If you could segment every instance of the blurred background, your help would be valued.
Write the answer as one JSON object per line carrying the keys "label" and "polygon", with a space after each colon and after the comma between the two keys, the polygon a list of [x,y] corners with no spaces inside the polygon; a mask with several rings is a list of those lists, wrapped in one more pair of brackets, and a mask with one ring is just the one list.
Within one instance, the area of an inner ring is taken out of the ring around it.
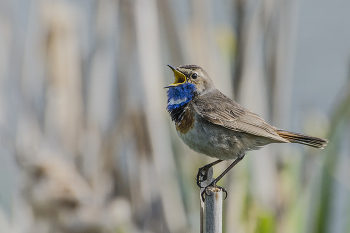
{"label": "blurred background", "polygon": [[[199,191],[195,179],[198,168],[214,160],[189,150],[178,137],[166,109],[166,91],[163,87],[175,81],[172,72],[166,65],[195,64],[205,68],[219,90],[279,128],[330,139],[329,144],[323,151],[298,145],[270,145],[258,151],[249,152],[243,161],[218,184],[228,189],[228,197],[224,202],[224,232],[350,232],[350,127],[350,0],[300,0],[177,0],[0,0],[0,232],[18,233],[129,232],[166,233],[199,232]],[[215,165],[214,176],[219,175],[231,162]]]}

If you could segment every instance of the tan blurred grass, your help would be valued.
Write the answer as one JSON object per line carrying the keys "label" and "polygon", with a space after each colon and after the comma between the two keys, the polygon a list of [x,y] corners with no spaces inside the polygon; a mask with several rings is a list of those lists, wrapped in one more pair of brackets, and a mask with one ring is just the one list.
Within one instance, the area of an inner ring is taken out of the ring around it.
{"label": "tan blurred grass", "polygon": [[[288,3],[276,6],[267,0],[248,9],[242,0],[229,1],[228,5],[238,17],[234,26],[224,25],[218,27],[212,7],[213,2],[195,0],[177,5],[170,1],[144,1],[108,0],[79,2],[69,1],[43,1],[37,0],[21,7],[8,1],[3,2],[0,18],[0,84],[2,91],[0,95],[1,150],[7,151],[4,167],[9,167],[1,173],[6,181],[1,190],[6,190],[2,204],[7,207],[7,214],[0,218],[7,232],[199,232],[199,199],[194,177],[198,168],[210,160],[186,148],[177,136],[165,109],[166,99],[164,87],[173,77],[164,64],[180,65],[186,63],[194,63],[204,67],[213,78],[217,88],[230,96],[236,96],[239,102],[277,125],[286,124],[283,113],[288,112],[290,100],[291,76],[288,72],[289,37],[294,33],[289,27]],[[225,203],[225,232],[308,232],[321,218],[312,217],[315,210],[310,193],[319,188],[314,174],[321,171],[311,160],[309,168],[302,165],[306,160],[299,155],[316,153],[311,151],[283,150],[279,147],[271,147],[251,154],[223,181],[230,193]],[[224,163],[215,168],[216,174],[226,167]],[[188,13],[179,13],[186,7],[193,9]],[[309,215],[315,221],[305,221]],[[9,182],[12,189],[6,189]],[[313,160],[322,162],[320,157]],[[21,11],[27,13],[19,16]]]}

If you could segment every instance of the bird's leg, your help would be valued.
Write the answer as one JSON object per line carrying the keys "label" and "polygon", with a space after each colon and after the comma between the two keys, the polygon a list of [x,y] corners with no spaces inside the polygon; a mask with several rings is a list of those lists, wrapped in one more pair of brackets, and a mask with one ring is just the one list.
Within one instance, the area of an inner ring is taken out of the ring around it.
{"label": "bird's leg", "polygon": [[207,186],[206,186],[201,194],[201,196],[204,203],[204,194],[208,195],[207,192],[208,187],[215,187],[221,189],[224,193],[225,191],[225,198],[224,198],[225,200],[227,196],[227,192],[225,188],[216,185],[216,183],[225,175],[239,162],[244,158],[245,154],[243,153],[241,154],[240,154],[238,158],[234,160],[234,162],[221,174],[215,179]]}
{"label": "bird's leg", "polygon": [[200,168],[199,169],[196,177],[197,183],[197,185],[201,188],[202,188],[200,184],[204,181],[208,179],[207,178],[208,170],[213,166],[223,161],[224,160],[218,160],[216,161],[215,161]]}

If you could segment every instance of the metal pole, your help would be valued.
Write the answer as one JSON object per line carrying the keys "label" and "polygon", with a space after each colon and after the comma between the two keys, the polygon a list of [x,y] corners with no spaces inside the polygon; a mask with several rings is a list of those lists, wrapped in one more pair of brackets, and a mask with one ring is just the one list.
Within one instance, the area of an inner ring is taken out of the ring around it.
{"label": "metal pole", "polygon": [[206,195],[205,204],[205,228],[206,228],[205,232],[208,233],[222,233],[222,190],[217,188],[211,188],[207,190],[208,195]]}
{"label": "metal pole", "polygon": [[[207,194],[205,194],[205,202],[202,201],[201,194],[200,199],[201,204],[200,207],[201,208],[200,213],[200,233],[222,233],[222,190],[212,187],[207,189]],[[209,184],[214,180],[213,175],[213,168],[210,168],[207,175],[207,180],[200,184],[204,187]],[[200,188],[200,194],[203,192],[204,188]]]}

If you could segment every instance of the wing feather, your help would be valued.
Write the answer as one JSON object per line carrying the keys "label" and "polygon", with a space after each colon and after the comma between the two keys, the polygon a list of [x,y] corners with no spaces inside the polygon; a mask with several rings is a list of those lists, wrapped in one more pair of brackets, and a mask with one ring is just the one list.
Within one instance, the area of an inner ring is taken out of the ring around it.
{"label": "wing feather", "polygon": [[240,132],[244,132],[259,136],[266,137],[275,140],[283,142],[288,142],[288,141],[279,136],[276,132],[276,129],[263,120],[260,116],[244,108],[234,101],[227,97],[223,94],[217,90],[202,96],[196,96],[192,102],[193,109],[208,121],[214,124],[219,125],[232,130]]}

